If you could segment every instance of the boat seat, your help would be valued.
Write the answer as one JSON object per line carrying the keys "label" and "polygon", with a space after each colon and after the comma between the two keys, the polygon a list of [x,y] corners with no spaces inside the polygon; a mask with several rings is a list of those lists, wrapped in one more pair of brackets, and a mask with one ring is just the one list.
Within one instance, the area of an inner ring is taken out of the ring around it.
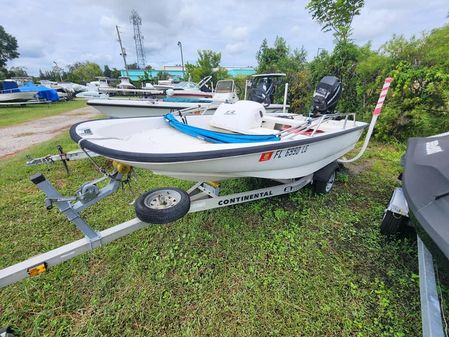
{"label": "boat seat", "polygon": [[288,129],[289,128],[299,126],[303,124],[304,124],[305,120],[300,120],[296,119],[279,117],[275,116],[270,116],[264,115],[262,118],[262,127],[268,124],[272,124],[272,125],[271,129],[278,130]]}
{"label": "boat seat", "polygon": [[216,128],[243,134],[247,134],[249,130],[259,128],[262,126],[262,119],[266,112],[264,106],[258,103],[251,101],[237,101],[236,103],[230,104],[224,103],[219,106],[211,118],[209,122],[210,125]]}
{"label": "boat seat", "polygon": [[305,120],[292,119],[274,116],[267,115],[265,114],[262,118],[262,122],[269,123],[287,125],[292,126],[290,127],[298,126],[302,125],[305,121]]}
{"label": "boat seat", "polygon": [[271,128],[257,127],[259,128],[255,128],[246,130],[246,134],[257,135],[263,135],[274,134],[278,134],[279,131]]}

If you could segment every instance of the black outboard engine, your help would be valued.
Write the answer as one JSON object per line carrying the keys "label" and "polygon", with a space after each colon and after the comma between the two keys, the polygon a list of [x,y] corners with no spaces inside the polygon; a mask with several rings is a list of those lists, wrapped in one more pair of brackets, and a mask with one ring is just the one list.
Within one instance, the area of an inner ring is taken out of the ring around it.
{"label": "black outboard engine", "polygon": [[323,114],[330,114],[334,113],[335,108],[338,101],[341,95],[342,88],[341,82],[337,77],[333,76],[324,76],[321,80],[316,89],[313,96],[312,103],[311,113],[314,115]]}

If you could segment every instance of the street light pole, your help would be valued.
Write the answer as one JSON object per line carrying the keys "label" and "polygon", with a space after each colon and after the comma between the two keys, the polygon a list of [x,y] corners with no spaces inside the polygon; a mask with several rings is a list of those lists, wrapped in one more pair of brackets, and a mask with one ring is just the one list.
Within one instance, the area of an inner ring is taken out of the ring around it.
{"label": "street light pole", "polygon": [[183,55],[183,51],[182,44],[179,40],[177,44],[180,48],[181,56],[182,69],[183,73],[183,77],[185,78],[185,71],[184,66]]}

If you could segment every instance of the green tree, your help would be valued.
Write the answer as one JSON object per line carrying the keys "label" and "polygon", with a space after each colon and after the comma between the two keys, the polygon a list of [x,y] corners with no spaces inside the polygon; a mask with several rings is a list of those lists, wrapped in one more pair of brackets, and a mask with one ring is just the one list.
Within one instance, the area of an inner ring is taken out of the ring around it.
{"label": "green tree", "polygon": [[110,79],[111,78],[119,78],[121,75],[120,69],[119,71],[117,68],[113,68],[111,71]]}
{"label": "green tree", "polygon": [[[287,77],[286,81],[289,83],[290,87],[288,94],[288,102],[290,103],[292,111],[303,111],[306,102],[311,95],[309,94],[304,97],[304,93],[309,89],[309,82],[308,80],[309,72],[305,71],[306,61],[306,53],[304,48],[291,50],[284,38],[278,36],[275,40],[273,47],[270,47],[266,39],[264,39],[256,55],[257,63],[258,61],[257,73],[286,73]],[[279,87],[275,94],[275,101],[279,102],[283,101],[284,89]]]}
{"label": "green tree", "polygon": [[[59,69],[58,69],[55,67],[53,67],[52,70],[46,71],[48,70],[42,71],[40,68],[39,73],[39,79],[54,81],[60,81],[60,76]],[[62,75],[65,79],[67,75],[67,74],[63,73]]]}
{"label": "green tree", "polygon": [[106,77],[110,78],[112,74],[111,70],[108,65],[106,65],[104,66],[103,75]]}
{"label": "green tree", "polygon": [[3,26],[0,25],[0,68],[4,68],[8,60],[11,60],[19,57],[18,46],[16,38],[6,32]]}
{"label": "green tree", "polygon": [[301,70],[305,66],[306,54],[304,48],[291,50],[291,49],[287,44],[284,38],[277,36],[274,43],[273,47],[269,47],[267,40],[264,39],[256,55],[257,63],[258,61],[257,71],[258,73],[281,72],[289,73]]}
{"label": "green tree", "polygon": [[207,76],[212,76],[212,81],[215,82],[219,80],[227,77],[227,70],[220,66],[221,58],[221,53],[210,50],[198,50],[198,58],[195,64],[186,63],[185,67],[186,71],[194,82],[198,82],[202,79]]}
{"label": "green tree", "polygon": [[359,15],[361,10],[364,5],[364,0],[310,0],[306,7],[312,15],[312,18],[322,25],[322,30],[326,32],[328,31],[332,31],[336,40],[345,42],[348,41],[351,31],[351,25],[353,20],[356,15]]}
{"label": "green tree", "polygon": [[393,62],[397,63],[403,61],[416,65],[421,64],[423,57],[424,50],[423,47],[424,40],[417,38],[413,35],[408,41],[404,36],[400,35],[393,35],[392,39],[387,42],[381,46],[381,53],[389,57]]}
{"label": "green tree", "polygon": [[428,66],[439,66],[443,68],[449,73],[449,24],[448,24],[440,28],[434,29],[428,37],[424,41],[422,48],[426,51],[423,55],[423,63]]}
{"label": "green tree", "polygon": [[89,82],[95,80],[95,77],[104,75],[99,65],[92,62],[86,61],[84,62],[78,62],[68,66],[69,71],[66,76],[67,80],[72,82],[79,83],[83,82],[84,83]]}
{"label": "green tree", "polygon": [[11,67],[8,72],[8,77],[28,77],[28,75],[26,69],[23,67],[17,66],[19,67]]}
{"label": "green tree", "polygon": [[164,71],[159,71],[156,76],[156,82],[160,80],[168,80],[170,77],[168,73]]}

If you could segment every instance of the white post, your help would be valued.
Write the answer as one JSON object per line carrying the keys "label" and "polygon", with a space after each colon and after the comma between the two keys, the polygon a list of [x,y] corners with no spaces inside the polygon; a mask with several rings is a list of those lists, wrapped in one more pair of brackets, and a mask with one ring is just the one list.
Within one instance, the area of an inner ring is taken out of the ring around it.
{"label": "white post", "polygon": [[284,97],[283,106],[283,110],[282,110],[284,114],[286,111],[287,96],[288,92],[288,83],[286,83],[285,86]]}
{"label": "white post", "polygon": [[245,80],[245,87],[244,96],[244,100],[248,99],[247,98],[247,94],[248,80]]}

